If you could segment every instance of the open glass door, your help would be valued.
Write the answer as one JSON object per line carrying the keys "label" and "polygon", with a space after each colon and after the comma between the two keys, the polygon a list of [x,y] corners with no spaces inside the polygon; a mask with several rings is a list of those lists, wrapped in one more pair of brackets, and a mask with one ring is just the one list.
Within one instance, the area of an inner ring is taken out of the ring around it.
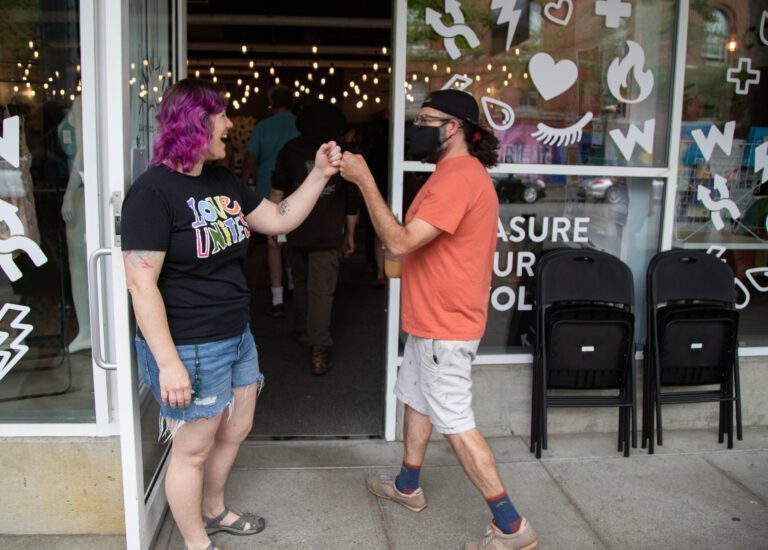
{"label": "open glass door", "polygon": [[150,547],[166,508],[164,478],[169,445],[159,443],[157,428],[158,408],[138,372],[133,343],[135,327],[124,276],[119,229],[122,199],[134,178],[146,168],[155,134],[155,111],[165,89],[175,80],[178,66],[178,0],[132,0],[118,3],[83,2],[83,31],[93,37],[93,64],[84,65],[84,81],[94,82],[92,88],[84,87],[84,101],[96,106],[85,125],[92,137],[91,171],[100,184],[85,200],[99,211],[100,225],[89,237],[89,269],[92,326],[97,327],[94,333],[94,359],[101,367],[115,371],[111,381],[111,401],[119,419],[127,549],[142,550]]}

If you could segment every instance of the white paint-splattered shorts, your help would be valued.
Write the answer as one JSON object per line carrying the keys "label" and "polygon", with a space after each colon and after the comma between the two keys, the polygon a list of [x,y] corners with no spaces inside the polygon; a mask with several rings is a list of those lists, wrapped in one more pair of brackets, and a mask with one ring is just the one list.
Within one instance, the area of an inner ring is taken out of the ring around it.
{"label": "white paint-splattered shorts", "polygon": [[427,339],[409,335],[405,347],[403,361],[396,380],[395,393],[398,399],[418,412],[429,417],[436,430],[442,434],[457,434],[476,428],[472,409],[471,378],[471,369],[480,340],[469,341],[441,340]]}
{"label": "white paint-splattered shorts", "polygon": [[180,358],[188,370],[190,381],[195,388],[196,371],[199,375],[199,391],[193,394],[192,404],[185,408],[174,408],[162,404],[159,381],[159,367],[146,341],[138,336],[135,340],[137,359],[143,380],[150,388],[161,409],[160,413],[162,426],[164,420],[188,422],[202,418],[214,418],[233,402],[233,388],[248,386],[258,381],[260,389],[264,378],[259,368],[257,349],[249,325],[241,335],[213,342],[175,346]]}

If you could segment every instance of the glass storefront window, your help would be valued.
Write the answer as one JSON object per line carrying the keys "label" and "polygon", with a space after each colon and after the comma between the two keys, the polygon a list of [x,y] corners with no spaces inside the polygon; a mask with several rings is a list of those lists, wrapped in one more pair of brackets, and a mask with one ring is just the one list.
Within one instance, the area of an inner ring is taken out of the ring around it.
{"label": "glass storefront window", "polygon": [[[658,249],[664,181],[633,178],[497,174],[491,175],[500,201],[500,213],[487,325],[478,354],[531,353],[535,336],[533,332],[534,316],[532,310],[536,262],[543,252],[560,247],[580,247],[602,250],[620,258],[632,269],[635,287],[636,340],[640,346],[644,337],[644,299],[645,271],[649,261]],[[421,186],[426,180],[428,173],[405,173],[403,199],[405,212]]]}
{"label": "glass storefront window", "polygon": [[[718,1],[716,10],[707,2],[700,8],[692,6],[689,21],[681,142],[676,195],[673,247],[702,250],[717,255],[734,269],[740,310],[740,345],[763,346],[768,345],[768,326],[765,321],[768,304],[768,152],[768,112],[765,105],[766,80],[764,70],[768,62],[768,4],[764,1]],[[710,47],[717,39],[725,46],[721,57],[711,55]]]}
{"label": "glass storefront window", "polygon": [[84,186],[90,183],[83,180],[79,15],[77,2],[7,2],[0,23],[0,110],[3,121],[3,146],[0,150],[0,422],[91,422],[95,420],[86,268]]}
{"label": "glass storefront window", "polygon": [[666,167],[673,59],[676,3],[671,0],[632,3],[628,14],[621,9],[606,8],[604,13],[592,2],[570,2],[518,1],[513,8],[490,10],[488,1],[464,1],[449,14],[442,0],[408,2],[408,35],[405,92],[405,116],[411,120],[429,91],[452,86],[471,92],[484,107],[484,116],[501,141],[500,163],[656,167]]}

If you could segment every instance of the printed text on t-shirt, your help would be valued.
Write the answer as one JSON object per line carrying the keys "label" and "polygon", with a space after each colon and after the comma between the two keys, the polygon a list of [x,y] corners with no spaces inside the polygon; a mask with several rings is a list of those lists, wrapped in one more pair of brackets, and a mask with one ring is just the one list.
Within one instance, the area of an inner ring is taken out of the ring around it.
{"label": "printed text on t-shirt", "polygon": [[242,241],[250,237],[250,232],[247,224],[243,216],[240,204],[227,196],[216,196],[197,201],[193,196],[187,200],[187,205],[192,209],[195,219],[192,225],[196,234],[197,258],[206,258]]}

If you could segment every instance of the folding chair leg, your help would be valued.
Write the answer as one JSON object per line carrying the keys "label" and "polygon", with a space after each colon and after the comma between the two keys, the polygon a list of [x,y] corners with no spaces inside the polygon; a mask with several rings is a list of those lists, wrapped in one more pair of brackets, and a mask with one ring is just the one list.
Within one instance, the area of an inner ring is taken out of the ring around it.
{"label": "folding chair leg", "polygon": [[659,446],[663,445],[662,419],[661,400],[657,392],[655,403],[656,415],[656,441]]}
{"label": "folding chair leg", "polygon": [[743,439],[741,402],[740,383],[739,364],[738,355],[737,352],[734,361],[734,366],[733,371],[735,395],[736,423],[737,437],[738,441]]}
{"label": "folding chair leg", "polygon": [[624,409],[621,407],[619,407],[618,422],[618,442],[617,447],[618,452],[624,451],[624,442],[625,438],[624,429],[625,424],[624,419]]}
{"label": "folding chair leg", "polygon": [[631,409],[628,411],[626,407],[621,407],[624,411],[624,457],[630,457],[630,448],[631,438],[630,427]]}
{"label": "folding chair leg", "polygon": [[722,444],[724,441],[724,437],[726,424],[726,420],[725,416],[726,414],[724,401],[719,401],[719,412],[718,435],[718,443]]}
{"label": "folding chair leg", "polygon": [[726,411],[728,438],[728,449],[733,449],[734,443],[734,428],[733,424],[734,416],[733,411],[734,407],[734,403],[731,401],[726,401]]}

